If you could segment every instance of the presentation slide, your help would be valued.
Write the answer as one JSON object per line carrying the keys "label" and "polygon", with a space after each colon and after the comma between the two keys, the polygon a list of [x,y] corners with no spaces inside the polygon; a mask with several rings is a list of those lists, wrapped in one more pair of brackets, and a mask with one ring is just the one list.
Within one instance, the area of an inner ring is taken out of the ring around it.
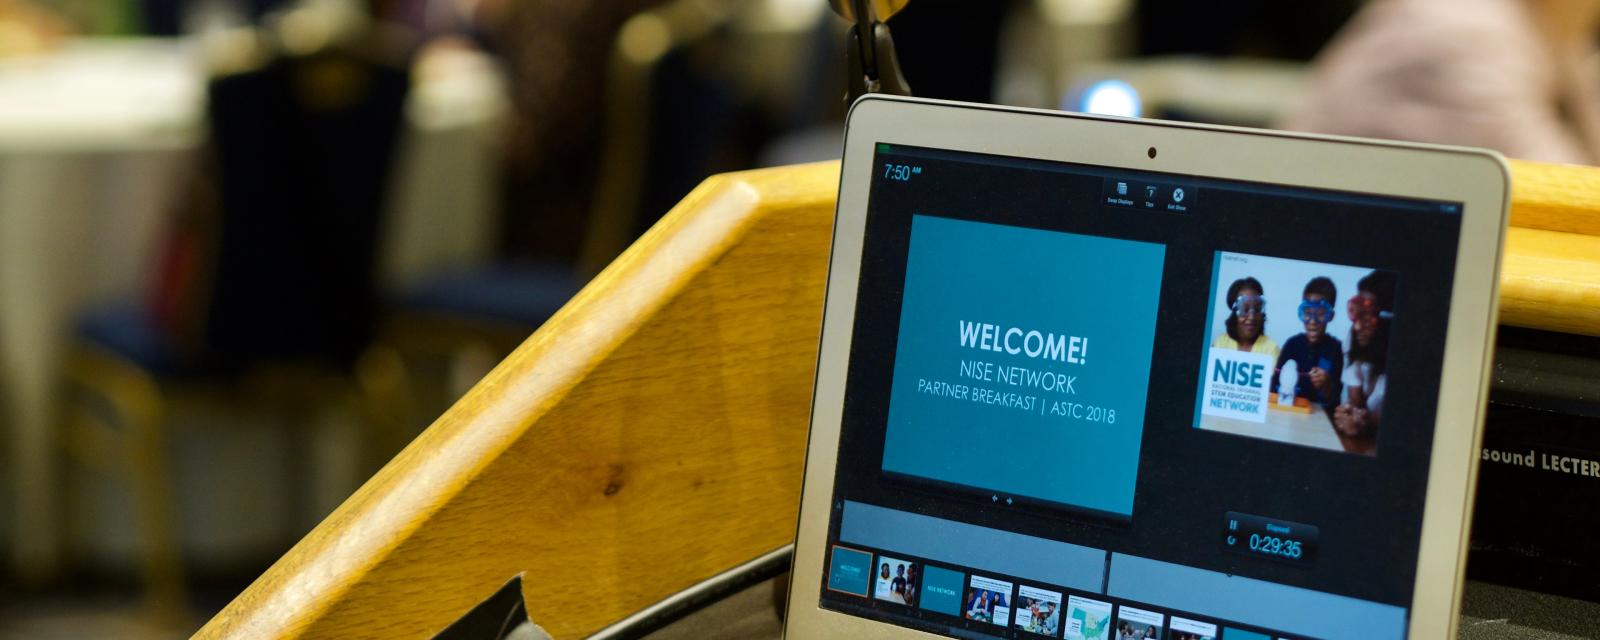
{"label": "presentation slide", "polygon": [[1397,277],[1389,271],[1218,251],[1215,255],[1202,374],[1197,394],[1195,424],[1197,428],[1338,451],[1374,455],[1386,386],[1389,325],[1393,318]]}
{"label": "presentation slide", "polygon": [[878,567],[875,577],[874,595],[876,599],[909,606],[916,606],[919,587],[918,576],[921,570],[918,563],[896,559],[879,555],[878,560]]}
{"label": "presentation slide", "polygon": [[964,614],[965,619],[985,622],[1004,627],[1010,625],[1010,598],[1013,584],[1009,582],[973,575],[970,580],[965,599],[966,604]]}
{"label": "presentation slide", "polygon": [[920,605],[923,609],[960,617],[964,588],[964,573],[926,564],[924,568],[924,577],[921,590]]}
{"label": "presentation slide", "polygon": [[1176,617],[1172,617],[1169,640],[1216,640],[1217,634],[1217,626],[1213,624]]}
{"label": "presentation slide", "polygon": [[1118,608],[1117,640],[1160,640],[1162,636],[1164,614],[1126,606]]}
{"label": "presentation slide", "polygon": [[836,545],[832,548],[828,589],[866,598],[870,582],[872,554],[867,552]]}
{"label": "presentation slide", "polygon": [[1111,619],[1112,607],[1110,603],[1072,595],[1068,600],[1067,607],[1065,639],[1070,640],[1111,640]]}
{"label": "presentation slide", "polygon": [[1062,593],[1028,586],[1020,586],[1018,591],[1015,624],[1017,628],[1032,633],[1054,637],[1059,635]]}
{"label": "presentation slide", "polygon": [[913,219],[883,459],[884,471],[1052,502],[1125,518],[1132,512],[1165,247],[1160,245],[917,215]]}

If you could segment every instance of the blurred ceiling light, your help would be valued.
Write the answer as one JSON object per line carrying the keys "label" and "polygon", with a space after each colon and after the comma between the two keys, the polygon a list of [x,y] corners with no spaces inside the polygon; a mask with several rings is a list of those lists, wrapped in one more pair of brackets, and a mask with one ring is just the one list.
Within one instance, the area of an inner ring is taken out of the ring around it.
{"label": "blurred ceiling light", "polygon": [[826,0],[762,0],[756,15],[760,18],[758,23],[766,27],[767,31],[782,32],[804,31],[817,24],[820,15],[827,10]]}
{"label": "blurred ceiling light", "polygon": [[[880,22],[885,22],[892,16],[904,8],[911,0],[865,0],[865,5],[869,6],[873,16]],[[857,21],[855,0],[831,0],[831,4],[835,12],[848,21],[853,22]]]}
{"label": "blurred ceiling light", "polygon": [[1141,102],[1137,90],[1126,82],[1114,79],[1098,81],[1090,86],[1083,92],[1079,111],[1092,114],[1128,117],[1139,117],[1141,112]]}
{"label": "blurred ceiling light", "polygon": [[634,16],[625,23],[620,34],[620,49],[625,56],[636,63],[644,64],[652,62],[667,51],[672,45],[672,29],[666,19],[654,12],[646,12]]}
{"label": "blurred ceiling light", "polygon": [[362,8],[350,0],[303,0],[281,15],[277,23],[278,38],[285,50],[292,55],[308,55],[334,44],[344,44],[356,37],[363,31],[366,22]]}
{"label": "blurred ceiling light", "polygon": [[1036,0],[1036,5],[1050,24],[1103,24],[1121,21],[1131,14],[1133,3],[1129,0]]}
{"label": "blurred ceiling light", "polygon": [[331,29],[324,18],[307,10],[296,10],[285,15],[280,24],[279,37],[284,48],[293,55],[307,55],[325,46],[331,39]]}

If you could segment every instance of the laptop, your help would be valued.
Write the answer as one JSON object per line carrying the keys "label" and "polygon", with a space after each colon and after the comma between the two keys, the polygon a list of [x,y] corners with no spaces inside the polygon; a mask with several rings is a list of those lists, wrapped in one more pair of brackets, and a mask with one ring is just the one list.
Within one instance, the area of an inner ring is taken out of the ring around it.
{"label": "laptop", "polygon": [[789,638],[1343,639],[1384,640],[1454,637],[1496,314],[1498,269],[1508,201],[1508,168],[1493,152],[868,95],[854,104],[848,122],[786,625]]}

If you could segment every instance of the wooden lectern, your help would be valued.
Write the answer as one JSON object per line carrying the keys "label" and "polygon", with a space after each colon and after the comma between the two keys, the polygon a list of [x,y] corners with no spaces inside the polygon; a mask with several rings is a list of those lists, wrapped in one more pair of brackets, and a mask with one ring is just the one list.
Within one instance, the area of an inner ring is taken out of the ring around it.
{"label": "wooden lectern", "polygon": [[[558,638],[581,637],[703,579],[786,544],[794,536],[839,166],[836,162],[719,175],[708,179],[437,421],[201,630],[199,638],[428,638],[521,571],[530,617]],[[1502,275],[1501,324],[1600,336],[1600,169],[1514,162],[1512,225]]]}

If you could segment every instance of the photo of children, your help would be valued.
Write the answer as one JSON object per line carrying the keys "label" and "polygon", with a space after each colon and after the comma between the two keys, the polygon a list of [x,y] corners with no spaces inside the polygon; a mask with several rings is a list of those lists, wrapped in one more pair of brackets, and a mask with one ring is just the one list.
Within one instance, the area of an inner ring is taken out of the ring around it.
{"label": "photo of children", "polygon": [[1187,619],[1174,616],[1171,621],[1169,640],[1215,640],[1217,635],[1217,625]]}
{"label": "photo of children", "polygon": [[1071,595],[1068,600],[1065,627],[1065,637],[1069,640],[1111,640],[1111,621],[1112,605],[1109,603]]}
{"label": "photo of children", "polygon": [[1009,626],[1011,609],[1009,605],[1012,587],[1011,583],[999,580],[973,575],[970,580],[966,594],[963,618],[1004,626]]}
{"label": "photo of children", "polygon": [[1015,617],[1015,625],[1024,631],[1054,637],[1059,634],[1062,593],[1026,586],[1019,586],[1017,598],[1017,609]]}
{"label": "photo of children", "polygon": [[1126,606],[1121,606],[1118,611],[1117,640],[1158,640],[1161,636],[1164,618],[1163,614]]}
{"label": "photo of children", "polygon": [[1212,298],[1196,414],[1197,428],[1351,453],[1374,455],[1385,392],[1389,323],[1393,318],[1396,276],[1391,272],[1359,267],[1226,252],[1218,252],[1212,279]]}
{"label": "photo of children", "polygon": [[1386,385],[1386,369],[1389,341],[1389,324],[1394,315],[1395,277],[1387,272],[1374,272],[1357,283],[1357,295],[1348,300],[1347,311],[1351,319],[1350,346],[1347,365],[1341,380],[1345,390],[1343,401],[1335,408],[1333,419],[1335,429],[1348,449],[1371,455],[1376,451],[1376,434],[1382,416]]}
{"label": "photo of children", "polygon": [[918,577],[920,566],[914,562],[895,559],[879,555],[878,564],[874,577],[874,598],[908,606],[916,606],[919,582]]}

